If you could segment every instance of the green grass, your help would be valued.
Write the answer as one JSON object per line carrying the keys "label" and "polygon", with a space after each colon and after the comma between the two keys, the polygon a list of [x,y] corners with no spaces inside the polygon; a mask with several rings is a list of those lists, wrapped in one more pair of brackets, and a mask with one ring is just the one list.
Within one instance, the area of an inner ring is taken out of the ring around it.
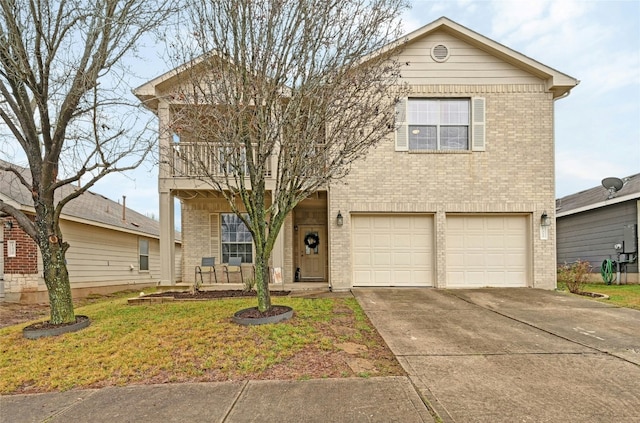
{"label": "green grass", "polygon": [[[622,307],[631,308],[640,310],[640,284],[620,285],[607,285],[603,283],[591,283],[584,285],[583,290],[589,292],[594,292],[608,295],[610,299],[601,299],[597,301],[605,302]],[[559,289],[565,289],[559,283]]]}
{"label": "green grass", "polygon": [[[270,373],[284,366],[277,375],[291,378],[328,376],[332,377],[355,376],[337,357],[343,353],[334,344],[347,341],[366,345],[374,354],[370,357],[380,369],[380,375],[403,374],[401,369],[354,299],[308,299],[277,297],[277,304],[292,306],[296,312],[292,320],[278,324],[246,327],[230,322],[234,311],[255,305],[255,299],[231,299],[197,302],[177,302],[152,305],[127,305],[125,297],[89,304],[76,308],[76,314],[87,315],[91,318],[91,326],[79,332],[35,340],[23,339],[21,331],[25,324],[0,329],[0,393],[41,392],[138,383],[156,383],[190,381],[211,381],[268,378]],[[314,369],[308,354],[328,354],[326,360],[333,360],[335,369]],[[298,363],[290,371],[286,367],[290,362]]]}

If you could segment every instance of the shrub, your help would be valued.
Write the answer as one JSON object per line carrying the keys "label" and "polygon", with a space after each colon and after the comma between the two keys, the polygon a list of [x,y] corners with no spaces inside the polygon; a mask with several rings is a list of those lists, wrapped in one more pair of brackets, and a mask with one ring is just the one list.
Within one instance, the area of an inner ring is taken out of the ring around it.
{"label": "shrub", "polygon": [[579,294],[583,292],[583,287],[587,282],[588,276],[592,269],[592,267],[589,262],[578,259],[578,260],[572,263],[558,266],[557,277],[558,281],[565,283],[570,292]]}

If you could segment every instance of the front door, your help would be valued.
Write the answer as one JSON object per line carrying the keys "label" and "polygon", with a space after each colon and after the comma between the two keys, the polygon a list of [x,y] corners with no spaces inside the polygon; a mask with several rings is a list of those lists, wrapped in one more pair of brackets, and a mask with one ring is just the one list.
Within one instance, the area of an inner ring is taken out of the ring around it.
{"label": "front door", "polygon": [[326,240],[324,237],[324,227],[313,225],[300,225],[298,232],[298,245],[300,276],[300,280],[325,280],[325,262]]}

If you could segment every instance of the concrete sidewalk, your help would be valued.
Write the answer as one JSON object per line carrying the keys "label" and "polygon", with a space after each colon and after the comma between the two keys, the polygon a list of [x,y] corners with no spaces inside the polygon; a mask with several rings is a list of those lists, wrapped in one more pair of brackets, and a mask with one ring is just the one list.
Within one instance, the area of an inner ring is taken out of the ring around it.
{"label": "concrete sidewalk", "polygon": [[433,418],[416,392],[409,379],[405,377],[363,378],[298,381],[257,381],[126,386],[31,395],[4,396],[0,398],[0,423],[52,422],[132,423],[157,422],[223,422],[227,423],[246,422],[381,422],[417,423],[434,422]]}

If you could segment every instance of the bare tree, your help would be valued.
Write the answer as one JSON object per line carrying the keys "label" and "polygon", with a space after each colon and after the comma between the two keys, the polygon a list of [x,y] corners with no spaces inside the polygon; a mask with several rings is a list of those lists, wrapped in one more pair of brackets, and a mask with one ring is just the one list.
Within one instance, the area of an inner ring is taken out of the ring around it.
{"label": "bare tree", "polygon": [[126,55],[135,53],[138,41],[167,18],[170,12],[167,0],[0,0],[0,137],[5,153],[13,144],[28,163],[29,172],[9,162],[0,162],[0,169],[20,182],[31,194],[35,211],[34,218],[0,200],[0,210],[14,217],[22,228],[37,244],[42,254],[45,280],[51,305],[51,323],[57,324],[75,321],[71,292],[65,257],[69,245],[64,241],[59,222],[63,207],[70,201],[79,196],[107,174],[135,168],[150,151],[152,137],[132,119],[133,115],[121,109],[127,106],[126,94],[129,89],[124,79],[130,72],[121,65]]}
{"label": "bare tree", "polygon": [[399,40],[399,15],[405,8],[404,0],[223,0],[217,1],[189,0],[189,15],[192,26],[182,44],[175,46],[173,54],[183,62],[183,79],[173,95],[171,129],[180,135],[181,161],[173,164],[178,172],[188,168],[224,196],[233,212],[242,220],[251,233],[255,247],[256,286],[259,311],[271,309],[267,269],[276,238],[286,217],[301,200],[347,175],[353,162],[361,158],[393,130],[395,105],[399,92],[399,64],[394,58],[403,44]]}

